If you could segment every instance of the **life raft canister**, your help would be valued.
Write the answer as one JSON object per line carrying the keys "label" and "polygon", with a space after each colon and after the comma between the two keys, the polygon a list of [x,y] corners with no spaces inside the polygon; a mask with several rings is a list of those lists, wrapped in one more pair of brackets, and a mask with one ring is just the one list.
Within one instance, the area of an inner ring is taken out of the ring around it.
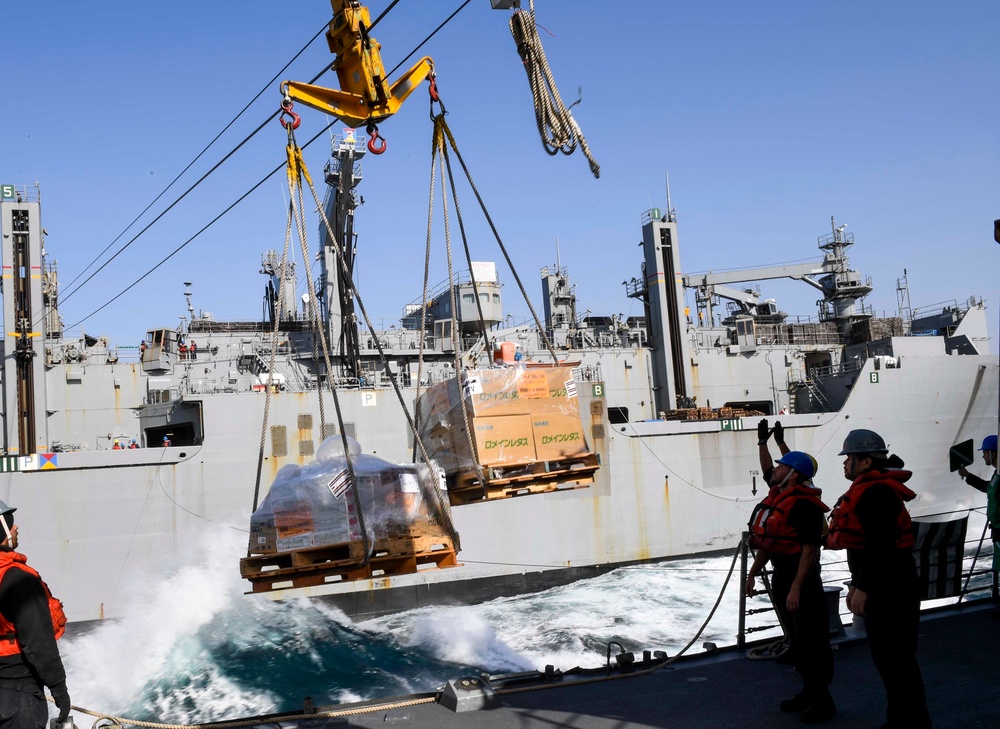
{"label": "life raft canister", "polygon": [[[67,619],[61,601],[52,596],[51,592],[46,584],[41,578],[38,572],[26,564],[27,558],[22,554],[12,551],[0,553],[0,582],[9,569],[16,568],[24,571],[38,578],[46,594],[53,625],[54,635],[57,640],[64,635]],[[22,650],[22,646],[18,640],[15,627],[0,613],[0,656],[9,656],[19,654]]]}

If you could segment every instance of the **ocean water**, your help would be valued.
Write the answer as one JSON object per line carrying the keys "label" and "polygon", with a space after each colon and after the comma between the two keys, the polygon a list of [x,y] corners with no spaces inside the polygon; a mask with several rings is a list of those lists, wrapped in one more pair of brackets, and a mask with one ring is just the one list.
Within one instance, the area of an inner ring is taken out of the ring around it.
{"label": "ocean water", "polygon": [[[666,650],[672,657],[693,638],[707,620],[725,584],[733,556],[692,559],[625,568],[548,591],[469,606],[424,608],[365,621],[353,621],[341,611],[302,598],[278,603],[258,595],[245,595],[248,584],[239,577],[238,560],[245,547],[245,537],[234,535],[200,549],[207,558],[132,587],[135,603],[134,616],[59,642],[73,704],[93,711],[140,720],[175,723],[198,723],[301,708],[307,695],[319,706],[433,690],[453,678],[484,671],[493,673],[537,669],[603,666],[609,641],[619,641],[627,651]],[[701,651],[705,641],[732,646],[738,629],[739,568],[738,562],[714,615],[689,652]],[[824,582],[837,587],[849,576],[841,557],[824,552]],[[753,640],[781,635],[771,611],[747,617],[747,626],[766,628],[749,636]],[[769,601],[763,596],[750,599],[749,608],[769,608]],[[77,714],[78,726],[87,721]],[[977,581],[988,586],[988,576]]]}
{"label": "ocean water", "polygon": [[[261,713],[297,710],[308,695],[318,706],[432,690],[464,674],[542,669],[549,663],[560,669],[602,666],[608,641],[619,641],[627,650],[660,649],[676,655],[705,621],[723,586],[732,557],[696,559],[623,569],[541,593],[497,600],[474,606],[425,608],[356,623],[341,612],[305,598],[277,603],[260,596],[244,595],[247,584],[239,578],[238,561],[244,542],[239,538],[205,546],[204,553],[213,557],[134,587],[136,616],[60,642],[73,704],[90,710],[140,720],[180,723],[217,721]],[[732,645],[737,631],[738,565],[717,613],[692,650],[706,641]]]}

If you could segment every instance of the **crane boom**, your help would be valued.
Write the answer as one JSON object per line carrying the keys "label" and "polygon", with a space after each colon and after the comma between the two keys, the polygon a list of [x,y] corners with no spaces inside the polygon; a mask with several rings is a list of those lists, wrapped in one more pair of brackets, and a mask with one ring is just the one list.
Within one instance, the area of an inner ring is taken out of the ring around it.
{"label": "crane boom", "polygon": [[334,15],[326,34],[329,50],[337,56],[331,68],[337,73],[340,90],[289,80],[282,82],[281,90],[288,98],[329,114],[354,127],[377,124],[396,113],[404,101],[421,82],[433,74],[433,60],[424,56],[401,77],[390,84],[387,78],[380,52],[381,45],[368,33],[371,23],[369,9],[355,0],[330,0]]}

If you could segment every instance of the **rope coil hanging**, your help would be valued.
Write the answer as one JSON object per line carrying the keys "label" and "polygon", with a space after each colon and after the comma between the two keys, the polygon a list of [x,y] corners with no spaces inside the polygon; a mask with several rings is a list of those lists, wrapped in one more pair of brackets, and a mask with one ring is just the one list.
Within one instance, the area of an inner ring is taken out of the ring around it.
{"label": "rope coil hanging", "polygon": [[534,10],[534,0],[531,0],[529,11],[519,10],[512,15],[509,22],[511,32],[527,74],[533,97],[537,127],[546,152],[553,156],[560,152],[567,155],[572,154],[578,145],[586,157],[595,179],[600,177],[600,166],[594,158],[580,128],[561,98],[536,29]]}

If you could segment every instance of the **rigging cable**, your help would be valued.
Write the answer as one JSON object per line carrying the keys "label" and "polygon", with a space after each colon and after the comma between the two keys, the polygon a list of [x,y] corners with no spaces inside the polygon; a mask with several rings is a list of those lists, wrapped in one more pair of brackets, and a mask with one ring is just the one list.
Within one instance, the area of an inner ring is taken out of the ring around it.
{"label": "rigging cable", "polygon": [[[71,288],[76,281],[82,276],[164,195],[221,137],[249,108],[278,79],[282,76],[284,72],[319,36],[326,29],[325,24],[300,50],[243,108],[198,154],[123,230],[117,237],[113,240],[73,279],[67,284],[67,288]],[[66,296],[72,295],[73,291]]]}
{"label": "rigging cable", "polygon": [[477,200],[501,252],[525,302],[528,307],[540,336],[554,363],[559,364],[559,359],[535,309],[505,246],[502,241],[482,198],[460,153],[442,112],[435,120],[440,119],[441,129],[446,137],[462,169]]}
{"label": "rigging cable", "polygon": [[[351,284],[352,292],[366,325],[371,332],[376,331],[352,276],[343,250],[334,233],[321,201],[307,172],[303,169],[305,178],[314,201],[318,215],[327,232],[328,238],[334,250],[343,280]],[[386,364],[385,370],[410,431],[414,436],[415,445],[420,451],[424,462],[429,463],[430,459],[405,399],[397,377],[388,364],[389,359],[379,338],[375,336],[374,341],[381,362]],[[441,498],[440,489],[434,488],[429,491],[422,491],[425,498],[432,507],[438,520],[450,534],[456,551],[460,550],[460,538],[452,522],[449,505]],[[337,410],[338,421],[342,422],[338,396],[332,379],[333,370],[329,357],[329,352],[321,322],[317,321],[316,325],[320,334],[330,387]],[[296,163],[304,167],[300,149],[295,147]],[[311,281],[311,274],[308,266],[306,272],[310,279],[310,290],[316,293]],[[303,256],[308,255],[303,242]],[[344,446],[346,452],[347,444],[345,435]]]}
{"label": "rigging cable", "polygon": [[[387,77],[391,76],[424,45],[462,10],[468,5],[471,0],[465,0],[461,5],[404,58],[394,67],[387,73]],[[371,25],[374,27],[375,23]]]}
{"label": "rigging cable", "polygon": [[518,10],[512,15],[509,23],[511,31],[528,77],[534,101],[536,121],[543,146],[548,154],[553,156],[560,152],[569,156],[579,146],[588,160],[591,171],[595,178],[600,177],[600,166],[592,155],[583,134],[568,108],[564,104],[558,91],[536,29],[534,10],[534,0],[530,0],[530,11]]}
{"label": "rigging cable", "polygon": [[[346,470],[354,504],[355,514],[363,544],[364,556],[359,566],[365,566],[372,555],[374,547],[365,524],[358,483],[354,468],[354,462],[344,424],[340,401],[335,382],[328,344],[317,304],[317,294],[310,266],[304,266],[311,301],[310,306],[313,326],[318,334],[326,371],[326,380],[332,396],[346,464]],[[315,190],[294,134],[295,124],[287,124],[288,141],[286,145],[289,193],[289,198],[292,202],[303,260],[309,260],[302,179],[306,181],[332,241],[335,237]],[[322,386],[317,386],[321,420],[326,420],[323,411]],[[298,206],[294,205],[297,196]],[[341,248],[337,245],[338,254]]]}
{"label": "rigging cable", "polygon": [[[137,285],[209,228],[252,193],[271,177],[285,167],[285,162],[282,162],[190,238],[112,298],[90,313],[66,329],[73,329],[101,311]],[[167,212],[226,161],[241,147],[280,114],[280,107],[265,120],[245,139],[175,201],[154,220],[135,236],[110,259],[75,289],[61,299],[62,304],[94,277],[127,247],[143,234]],[[472,0],[466,0],[391,71],[390,75],[396,70],[460,12]],[[300,148],[305,149],[310,145],[322,134],[339,122],[336,118]],[[389,11],[397,2],[393,2],[372,24],[373,28]],[[321,76],[329,70],[329,64],[309,82],[313,83]]]}

